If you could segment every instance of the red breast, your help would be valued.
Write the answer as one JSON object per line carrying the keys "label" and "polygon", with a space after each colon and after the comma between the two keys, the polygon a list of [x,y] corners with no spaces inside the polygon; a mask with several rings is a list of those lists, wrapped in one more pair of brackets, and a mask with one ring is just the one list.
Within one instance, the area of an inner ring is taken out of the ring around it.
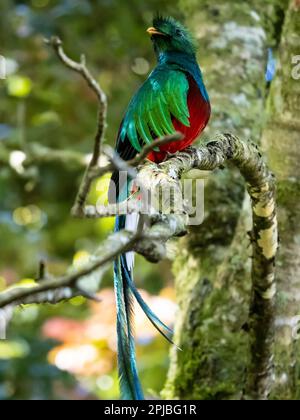
{"label": "red breast", "polygon": [[172,120],[175,130],[181,132],[184,136],[183,140],[172,142],[161,147],[159,152],[152,151],[148,156],[148,159],[157,163],[161,162],[165,159],[167,152],[173,154],[184,149],[193,143],[193,142],[205,128],[209,120],[211,112],[211,109],[209,101],[205,101],[197,84],[193,78],[189,76],[188,78],[189,84],[189,88],[187,102],[190,115],[189,119],[190,123],[189,127],[186,126],[173,117]]}

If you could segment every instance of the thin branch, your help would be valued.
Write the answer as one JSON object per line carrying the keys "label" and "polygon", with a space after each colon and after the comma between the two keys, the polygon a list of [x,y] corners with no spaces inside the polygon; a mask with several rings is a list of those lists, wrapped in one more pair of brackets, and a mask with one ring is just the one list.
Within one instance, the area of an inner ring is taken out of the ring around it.
{"label": "thin branch", "polygon": [[56,150],[42,145],[37,143],[28,143],[28,152],[27,157],[23,164],[24,167],[28,167],[33,164],[37,164],[41,165],[47,163],[53,163],[51,162],[59,163],[65,167],[73,167],[77,169],[84,169],[88,162],[88,156],[79,152],[72,150]]}
{"label": "thin branch", "polygon": [[[184,224],[182,220],[182,216],[173,216],[173,221],[169,227],[166,218],[156,218],[157,222],[151,227],[147,233],[143,233],[146,215],[141,217],[136,232],[130,232],[123,230],[112,235],[101,245],[101,256],[94,256],[92,262],[80,270],[58,277],[49,276],[35,286],[30,288],[18,287],[0,293],[0,309],[10,305],[20,305],[32,303],[56,303],[79,295],[96,300],[96,296],[84,290],[78,284],[79,280],[105,266],[114,260],[119,255],[134,250],[149,259],[149,261],[157,261],[165,257],[167,253],[161,251],[160,236],[164,242],[171,237],[181,233],[184,228]],[[44,267],[39,266],[40,272],[44,273]],[[157,235],[160,228],[161,230],[161,235]]]}
{"label": "thin branch", "polygon": [[103,149],[103,153],[110,159],[110,164],[104,167],[100,167],[96,168],[89,173],[92,179],[98,178],[109,172],[116,170],[127,172],[131,178],[136,178],[136,173],[134,169],[132,169],[142,164],[146,160],[149,153],[158,147],[165,145],[171,142],[176,141],[183,139],[183,135],[179,132],[175,132],[174,134],[164,136],[160,138],[155,139],[151,144],[146,144],[142,149],[140,153],[134,158],[128,161],[122,160],[115,151],[114,149],[107,145]]}
{"label": "thin branch", "polygon": [[149,153],[155,149],[170,143],[170,142],[182,140],[184,138],[183,134],[179,132],[175,132],[174,134],[168,135],[162,137],[157,139],[151,143],[145,145],[139,154],[133,159],[129,161],[128,160],[128,165],[135,167],[143,163],[149,154]]}
{"label": "thin branch", "polygon": [[62,45],[62,41],[57,37],[51,37],[51,39],[45,42],[51,46],[52,46],[58,57],[65,66],[80,74],[84,78],[88,85],[98,98],[99,106],[99,110],[97,124],[97,129],[94,141],[94,145],[93,154],[80,186],[72,211],[73,216],[82,217],[84,216],[84,207],[91,185],[92,179],[88,173],[98,166],[103,141],[106,127],[107,105],[107,99],[105,94],[99,84],[91,74],[86,66],[86,61],[84,56],[82,55],[80,62],[76,62],[68,57],[64,51]]}
{"label": "thin branch", "polygon": [[[69,58],[64,51],[62,46],[63,44],[61,38],[54,36],[49,39],[45,39],[45,43],[53,47],[54,50],[61,61],[65,66],[75,71],[81,75],[86,81],[88,85],[95,93],[98,98],[99,102],[104,109],[106,111],[106,105],[107,101],[106,96],[104,92],[98,83],[95,79],[91,74],[86,66],[86,62],[84,54],[81,57],[81,61],[77,62]],[[105,111],[104,117],[107,115]],[[100,138],[101,136],[101,129],[100,132]]]}
{"label": "thin branch", "polygon": [[[135,168],[144,162],[150,152],[160,146],[165,145],[171,142],[181,140],[184,136],[180,133],[176,132],[176,133],[156,139],[153,143],[145,145],[137,156],[133,159],[129,161],[124,161],[110,146],[106,145],[103,148],[103,154],[109,159],[110,163],[102,167],[97,166],[88,168],[84,177],[89,180],[89,188],[91,183],[94,179],[99,178],[106,174],[115,170],[122,172],[126,172],[130,178],[135,179],[137,175],[137,172]],[[75,213],[72,209],[72,215],[77,217],[86,218],[100,218],[121,214],[131,213],[135,212],[140,213],[140,208],[138,207],[136,202],[130,202],[128,201],[123,203],[119,203],[119,212],[117,212],[115,205],[96,207],[89,205],[85,206],[84,203],[78,215],[76,208]],[[126,204],[128,208],[126,212]]]}
{"label": "thin branch", "polygon": [[[30,303],[34,303],[47,302],[52,303],[52,297],[49,293],[49,301],[47,298],[47,292],[55,290],[66,289],[75,289],[76,295],[79,295],[77,281],[83,277],[95,271],[109,262],[114,260],[119,255],[133,249],[135,243],[140,234],[132,233],[123,231],[115,234],[103,245],[102,255],[98,257],[91,263],[85,267],[77,271],[65,275],[61,277],[52,277],[39,283],[37,286],[30,288],[19,287],[0,293],[0,308],[13,304],[17,305],[29,303],[27,298],[32,299]],[[67,298],[73,297],[74,293],[68,293]],[[116,242],[120,245],[116,247]],[[33,297],[36,296],[36,301]]]}
{"label": "thin branch", "polygon": [[38,282],[46,280],[48,277],[47,269],[46,264],[47,263],[43,260],[41,260],[39,264],[38,274],[37,279]]}
{"label": "thin branch", "polygon": [[[103,152],[107,157],[111,163],[111,169],[113,170],[117,170],[121,172],[127,172],[128,176],[132,178],[133,179],[136,177],[137,173],[135,169],[130,164],[130,162],[125,161],[122,159],[120,157],[116,152],[116,151],[109,146],[105,145]],[[102,171],[100,167],[99,172]]]}
{"label": "thin branch", "polygon": [[[89,156],[72,150],[62,150],[54,149],[41,145],[41,144],[29,142],[27,145],[25,152],[19,150],[19,145],[11,143],[6,145],[0,143],[0,164],[9,168],[22,178],[31,177],[33,167],[38,167],[42,165],[51,163],[60,164],[66,169],[73,170],[81,170],[85,169],[89,160]],[[13,157],[15,152],[22,153],[24,157],[21,162],[17,160],[16,162]]]}

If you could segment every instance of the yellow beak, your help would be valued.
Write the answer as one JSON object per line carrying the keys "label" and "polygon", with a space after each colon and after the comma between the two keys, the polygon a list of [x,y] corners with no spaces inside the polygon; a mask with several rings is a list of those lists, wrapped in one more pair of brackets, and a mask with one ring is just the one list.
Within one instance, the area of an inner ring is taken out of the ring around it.
{"label": "yellow beak", "polygon": [[154,35],[158,35],[165,36],[165,34],[159,31],[155,28],[153,27],[151,27],[147,29],[147,33],[151,35],[151,36]]}

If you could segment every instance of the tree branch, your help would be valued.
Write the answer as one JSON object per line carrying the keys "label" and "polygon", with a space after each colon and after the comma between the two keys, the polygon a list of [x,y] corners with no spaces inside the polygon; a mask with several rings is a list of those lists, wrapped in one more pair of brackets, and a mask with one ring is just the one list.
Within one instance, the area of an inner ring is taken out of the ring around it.
{"label": "tree branch", "polygon": [[[190,169],[213,170],[223,165],[227,162],[231,162],[238,168],[245,179],[252,202],[253,220],[252,244],[253,248],[252,279],[252,298],[249,318],[251,351],[251,360],[248,372],[248,379],[244,397],[254,399],[266,399],[271,389],[274,330],[274,311],[276,287],[275,280],[275,261],[278,245],[278,238],[275,199],[275,179],[268,169],[255,145],[251,143],[244,142],[229,134],[224,134],[205,145],[198,148],[190,148],[185,151],[158,165],[148,162],[139,169],[139,176],[146,188],[151,187],[158,190],[167,185],[173,185],[175,189],[173,204],[174,215],[169,213],[154,216],[152,220],[152,226],[137,235],[124,231],[113,234],[102,246],[102,255],[86,268],[59,278],[53,278],[42,282],[33,289],[16,289],[0,294],[0,308],[12,304],[22,304],[32,302],[42,302],[47,301],[45,293],[54,290],[77,293],[76,284],[79,279],[113,260],[118,255],[132,249],[141,254],[151,261],[156,262],[166,256],[165,245],[167,240],[171,237],[184,234],[188,228],[188,218],[179,202],[179,196],[182,192],[180,181],[182,174]],[[162,212],[170,210],[162,207]]]}
{"label": "tree branch", "polygon": [[[114,260],[119,255],[132,249],[134,244],[137,239],[138,235],[133,233],[122,231],[111,236],[101,248],[101,256],[95,258],[95,260],[80,270],[74,271],[61,277],[56,277],[48,276],[36,286],[29,288],[19,287],[0,293],[0,309],[11,304],[17,305],[31,303],[43,303],[45,302],[52,303],[57,300],[50,294],[47,292],[54,291],[58,291],[63,293],[61,299],[69,298],[79,294],[77,287],[77,281],[83,277],[95,271],[109,262]],[[119,246],[114,246],[117,242]],[[65,294],[61,291],[65,290]],[[39,272],[41,273],[41,266]]]}
{"label": "tree branch", "polygon": [[174,134],[168,135],[157,139],[153,142],[149,144],[146,144],[138,155],[133,159],[129,161],[128,160],[128,165],[135,167],[143,163],[147,157],[149,153],[155,149],[174,141],[178,141],[183,139],[185,137],[179,132],[175,132]]}
{"label": "tree branch", "polygon": [[99,109],[97,123],[97,128],[94,143],[93,155],[85,173],[72,209],[72,215],[79,217],[84,217],[84,207],[89,190],[91,185],[92,179],[88,174],[95,169],[98,165],[99,160],[106,127],[107,105],[107,99],[105,94],[98,83],[86,67],[86,61],[84,55],[81,56],[81,62],[76,62],[69,58],[64,51],[62,46],[62,42],[58,37],[54,36],[50,40],[46,40],[46,43],[53,47],[54,50],[58,57],[65,66],[78,73],[84,78],[88,85],[94,92],[98,99],[99,105]]}
{"label": "tree branch", "polygon": [[20,305],[32,303],[53,303],[79,295],[87,295],[87,292],[83,288],[78,286],[79,280],[112,262],[119,255],[134,250],[148,258],[151,261],[157,261],[165,257],[161,250],[160,244],[154,244],[153,249],[148,249],[149,240],[162,241],[164,242],[174,235],[180,234],[182,230],[181,216],[174,216],[172,226],[168,226],[165,218],[161,217],[156,219],[156,223],[146,232],[142,232],[143,220],[139,225],[136,232],[130,232],[123,230],[112,235],[103,243],[98,251],[99,256],[94,256],[91,262],[83,268],[60,277],[54,277],[50,275],[45,275],[45,267],[44,263],[40,263],[38,278],[39,282],[36,286],[28,288],[18,287],[0,293],[0,309],[8,305]]}
{"label": "tree branch", "polygon": [[[89,160],[89,156],[72,150],[62,150],[49,148],[38,143],[33,143],[31,142],[27,144],[26,152],[19,150],[19,146],[12,144],[6,145],[0,144],[0,164],[10,168],[22,177],[30,176],[32,167],[33,165],[37,166],[50,163],[60,163],[65,169],[81,170],[85,169]],[[15,152],[24,154],[21,162],[17,159],[15,162],[14,155]]]}

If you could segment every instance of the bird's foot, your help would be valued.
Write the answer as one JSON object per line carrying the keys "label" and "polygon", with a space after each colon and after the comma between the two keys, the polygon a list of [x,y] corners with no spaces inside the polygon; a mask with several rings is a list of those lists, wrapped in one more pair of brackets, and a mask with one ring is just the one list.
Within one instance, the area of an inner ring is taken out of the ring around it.
{"label": "bird's foot", "polygon": [[176,151],[175,153],[166,152],[166,157],[165,155],[164,161],[165,161],[171,158],[178,156],[179,152],[180,151]]}

